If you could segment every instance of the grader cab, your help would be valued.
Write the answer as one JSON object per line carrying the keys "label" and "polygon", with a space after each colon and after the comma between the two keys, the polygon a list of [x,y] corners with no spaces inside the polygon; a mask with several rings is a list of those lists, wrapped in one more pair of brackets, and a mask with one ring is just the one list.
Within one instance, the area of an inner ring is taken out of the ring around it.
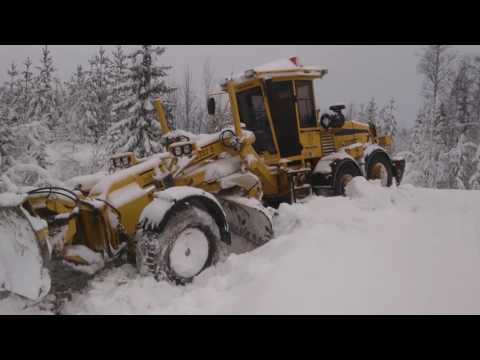
{"label": "grader cab", "polygon": [[[109,173],[72,179],[70,188],[48,187],[33,190],[26,194],[0,194],[0,288],[33,299],[40,299],[49,293],[55,282],[65,280],[65,275],[57,269],[58,264],[77,273],[95,273],[108,263],[121,258],[135,264],[141,274],[182,284],[188,283],[207,268],[214,265],[228,254],[232,234],[242,237],[256,246],[261,246],[273,238],[272,208],[284,201],[293,202],[308,198],[312,193],[342,195],[348,182],[357,175],[380,181],[383,186],[391,186],[393,179],[400,183],[405,165],[404,160],[392,160],[388,152],[392,139],[388,136],[379,137],[374,126],[345,119],[342,105],[330,106],[330,113],[321,114],[316,110],[313,81],[324,77],[328,73],[324,68],[302,66],[295,57],[254,69],[224,81],[221,92],[229,98],[233,123],[219,133],[198,135],[170,129],[161,100],[154,100],[163,135],[161,139],[166,151],[141,160],[132,153],[114,155],[108,165]],[[213,98],[208,101],[209,114],[215,118],[215,102]]]}
{"label": "grader cab", "polygon": [[[386,186],[390,186],[393,178],[400,184],[405,166],[404,160],[391,160],[388,152],[393,141],[391,136],[378,136],[374,125],[361,123],[346,119],[342,112],[346,106],[342,104],[329,106],[330,113],[320,114],[316,107],[313,82],[317,79],[321,79],[328,73],[326,69],[319,67],[303,67],[297,57],[264,65],[258,68],[249,70],[233,79],[229,79],[222,86],[225,93],[229,95],[236,134],[239,137],[244,129],[252,132],[256,139],[252,146],[261,163],[254,173],[261,178],[264,193],[263,201],[269,204],[276,204],[280,201],[290,201],[307,196],[313,191],[317,193],[343,194],[348,180],[355,176],[365,176],[370,179],[378,179]],[[209,102],[210,115],[215,116],[213,97]]]}

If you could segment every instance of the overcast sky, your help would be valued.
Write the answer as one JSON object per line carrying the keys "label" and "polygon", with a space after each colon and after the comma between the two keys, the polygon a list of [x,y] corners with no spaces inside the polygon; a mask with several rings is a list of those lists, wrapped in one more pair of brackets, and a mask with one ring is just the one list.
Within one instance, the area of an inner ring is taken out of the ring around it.
{"label": "overcast sky", "polygon": [[[422,78],[416,71],[420,46],[406,45],[337,45],[253,45],[249,46],[229,45],[168,45],[163,57],[165,65],[173,65],[172,75],[176,78],[180,77],[186,65],[190,65],[196,84],[200,87],[202,67],[205,60],[209,57],[218,78],[223,78],[231,74],[246,70],[261,64],[285,57],[298,56],[304,65],[321,65],[329,68],[329,73],[323,80],[317,81],[316,88],[317,107],[325,111],[330,103],[344,102],[365,103],[372,97],[376,98],[380,107],[393,97],[397,102],[399,123],[404,126],[413,124],[421,100],[420,95]],[[68,79],[78,64],[86,65],[88,60],[98,49],[99,45],[53,45],[50,46],[59,77],[64,80]],[[29,55],[36,64],[39,60],[41,46],[11,45],[0,45],[0,80],[5,81],[7,66],[13,61],[20,63]],[[480,45],[467,46],[454,46],[459,53],[480,54]],[[113,49],[114,45],[103,45],[108,50]],[[134,46],[124,46],[129,49]]]}

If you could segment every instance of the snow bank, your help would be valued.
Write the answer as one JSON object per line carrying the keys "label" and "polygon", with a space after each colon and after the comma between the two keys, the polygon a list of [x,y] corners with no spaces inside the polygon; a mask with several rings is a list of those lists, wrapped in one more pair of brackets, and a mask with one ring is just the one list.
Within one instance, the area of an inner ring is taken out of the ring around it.
{"label": "snow bank", "polygon": [[12,193],[0,193],[0,207],[14,207],[22,204],[23,203],[26,196]]}
{"label": "snow bank", "polygon": [[[445,191],[420,189],[409,186],[387,189],[379,188],[378,184],[355,179],[347,189],[348,198],[314,197],[305,204],[282,204],[274,221],[276,238],[264,246],[249,253],[230,255],[227,261],[203,273],[190,286],[178,287],[138,276],[134,268],[128,265],[104,273],[93,280],[89,289],[81,294],[76,294],[62,311],[68,314],[480,314],[480,223],[477,218],[480,211],[480,191]],[[0,313],[12,308],[12,299],[0,300]]]}
{"label": "snow bank", "polygon": [[51,305],[47,304],[38,304],[32,301],[29,301],[14,295],[8,296],[5,293],[4,297],[6,298],[2,299],[2,294],[0,291],[0,315],[51,315],[53,314]]}
{"label": "snow bank", "polygon": [[32,225],[36,227],[41,225],[36,222],[30,223],[28,219],[34,220],[24,209],[5,208],[0,211],[0,291],[7,290],[26,297],[30,299],[39,299],[46,295],[50,289],[50,277],[47,271],[43,267],[43,261],[37,241],[36,236],[32,229]]}
{"label": "snow bank", "polygon": [[103,257],[100,253],[95,252],[85,246],[79,245],[69,245],[65,250],[65,256],[70,258],[79,257],[88,264],[81,264],[65,263],[69,266],[79,271],[89,274],[94,274],[103,268],[104,268],[105,264]]}

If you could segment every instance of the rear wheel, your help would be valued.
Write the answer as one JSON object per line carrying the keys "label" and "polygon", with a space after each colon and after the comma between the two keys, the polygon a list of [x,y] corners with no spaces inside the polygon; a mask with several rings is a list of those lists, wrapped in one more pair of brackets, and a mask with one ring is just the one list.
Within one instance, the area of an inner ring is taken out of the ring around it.
{"label": "rear wheel", "polygon": [[383,187],[390,187],[392,184],[393,175],[391,163],[386,155],[382,152],[377,152],[372,155],[367,164],[367,172],[366,170],[368,180],[379,180]]}
{"label": "rear wheel", "polygon": [[207,268],[214,265],[226,256],[226,245],[221,239],[220,231],[214,219],[206,210],[190,204],[177,211],[162,228],[149,228],[144,225],[137,233],[137,242],[136,261],[139,272],[143,275],[151,275],[158,279],[166,279],[179,284],[185,284],[190,282]]}
{"label": "rear wheel", "polygon": [[334,185],[334,191],[335,195],[339,195],[344,196],[345,194],[345,189],[349,182],[355,177],[362,175],[360,170],[356,164],[352,161],[346,161],[339,164],[335,174]]}

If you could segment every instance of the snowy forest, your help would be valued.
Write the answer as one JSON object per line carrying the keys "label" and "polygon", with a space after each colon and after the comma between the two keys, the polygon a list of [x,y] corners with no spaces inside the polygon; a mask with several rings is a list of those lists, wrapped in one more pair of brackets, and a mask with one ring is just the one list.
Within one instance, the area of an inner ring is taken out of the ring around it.
{"label": "snowy forest", "polygon": [[[74,74],[66,82],[58,79],[56,64],[47,45],[43,48],[37,59],[26,58],[21,64],[13,62],[6,71],[7,79],[0,89],[0,192],[18,183],[25,185],[40,185],[39,177],[65,179],[78,175],[100,171],[105,165],[109,156],[115,153],[134,151],[141,158],[161,150],[159,124],[151,102],[152,98],[160,96],[166,106],[171,127],[197,133],[210,133],[219,130],[230,122],[228,102],[219,100],[215,123],[207,116],[206,101],[208,93],[217,87],[219,80],[210,62],[205,61],[200,79],[194,79],[189,67],[182,69],[181,79],[174,80],[171,75],[172,65],[162,62],[162,54],[169,49],[154,45],[141,45],[129,54],[119,45],[110,54],[101,46],[86,66],[78,65]],[[375,98],[364,104],[348,106],[346,117],[376,124],[380,133],[393,135],[396,141],[394,152],[405,157],[408,165],[404,181],[420,187],[462,189],[480,189],[480,56],[468,56],[456,53],[453,47],[445,45],[430,45],[422,48],[418,58],[418,71],[423,75],[422,104],[413,128],[408,128],[397,118],[395,98],[385,104],[378,104]],[[51,174],[53,162],[61,171]]]}

